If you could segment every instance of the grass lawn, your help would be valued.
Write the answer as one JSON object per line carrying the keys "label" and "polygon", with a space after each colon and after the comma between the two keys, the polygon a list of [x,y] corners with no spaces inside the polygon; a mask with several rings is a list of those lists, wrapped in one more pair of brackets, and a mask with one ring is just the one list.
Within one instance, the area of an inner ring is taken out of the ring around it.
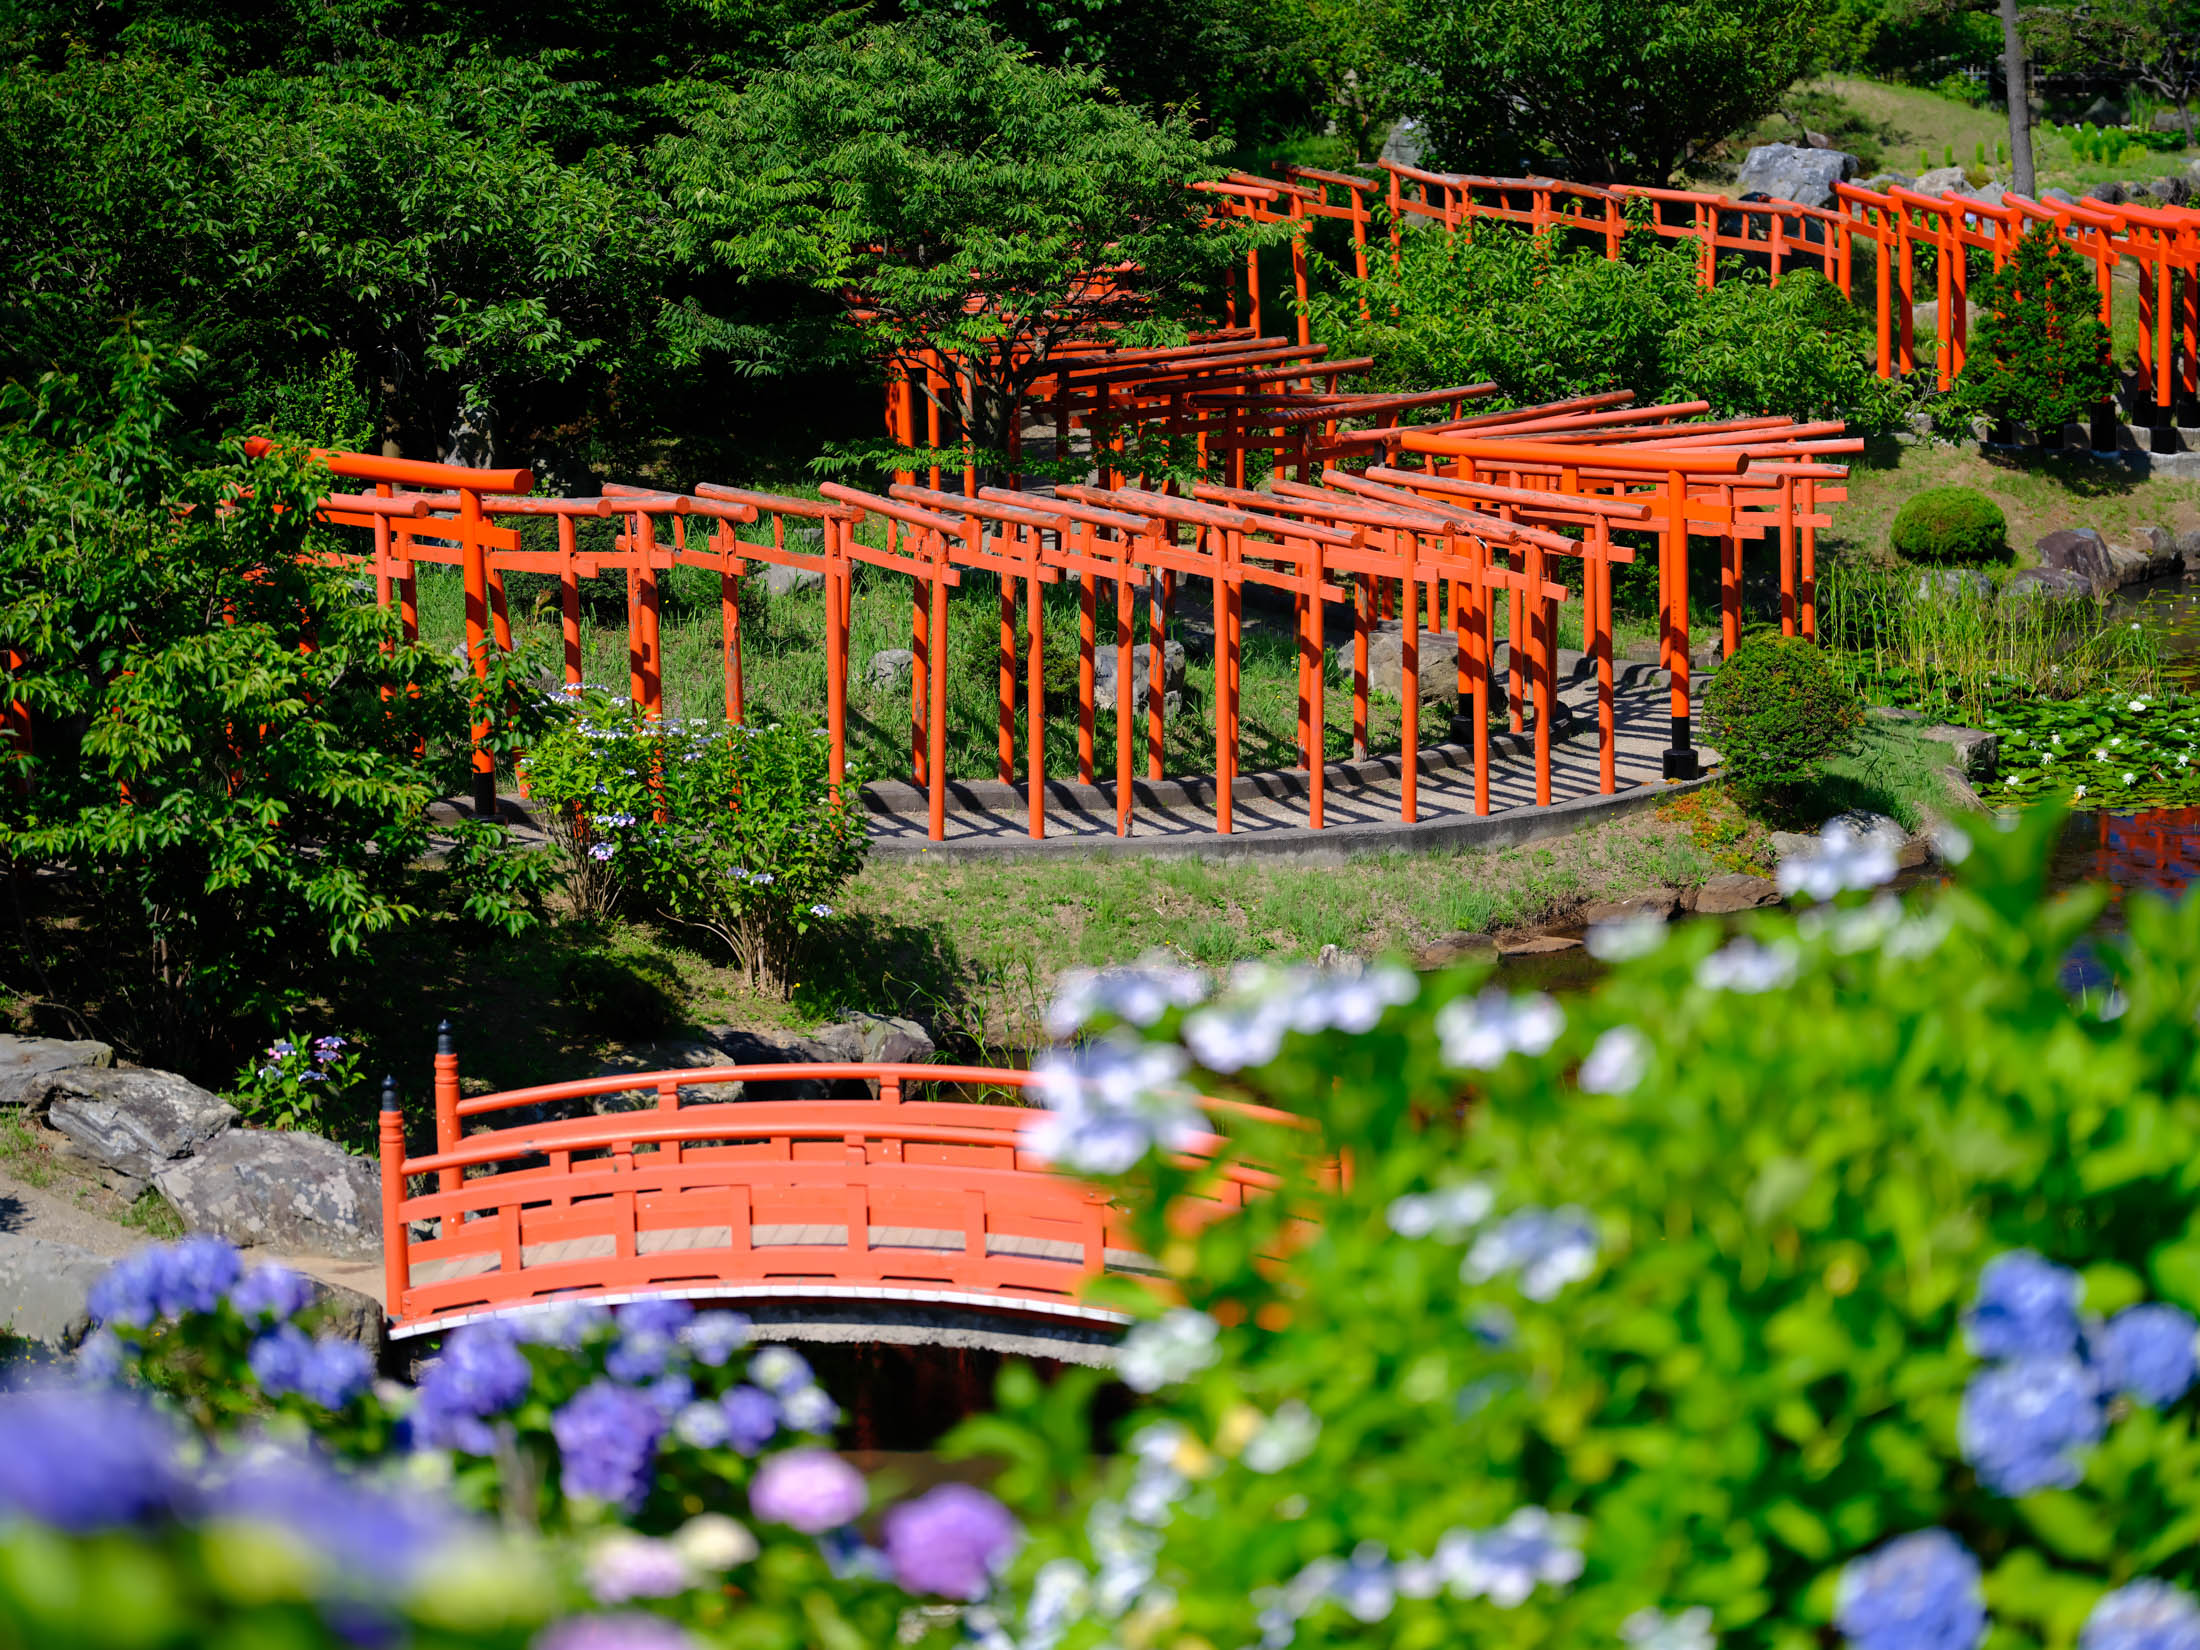
{"label": "grass lawn", "polygon": [[1834,507],[1834,525],[1820,533],[1822,552],[1880,558],[1887,556],[1888,535],[1895,515],[1906,498],[1926,488],[1954,485],[1976,488],[1991,497],[2008,519],[2009,541],[2020,564],[2034,561],[2033,547],[2040,536],[2060,528],[2093,526],[2112,541],[2126,540],[2139,528],[2160,524],[2179,531],[2200,525],[2200,482],[2144,478],[2079,457],[2052,456],[1988,457],[1971,448],[1938,443],[1902,444],[1879,441],[1853,462],[1848,503]]}

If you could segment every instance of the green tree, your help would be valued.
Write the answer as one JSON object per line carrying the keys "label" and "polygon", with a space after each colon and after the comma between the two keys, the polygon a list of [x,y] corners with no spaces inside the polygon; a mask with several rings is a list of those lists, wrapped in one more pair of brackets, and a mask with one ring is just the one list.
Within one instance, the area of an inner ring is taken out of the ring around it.
{"label": "green tree", "polygon": [[2020,239],[2014,256],[1982,286],[1978,300],[1983,313],[1973,329],[1956,400],[1962,412],[2019,420],[2042,434],[2059,436],[2065,425],[2086,419],[2115,386],[2107,333],[2098,316],[2099,299],[2091,265],[2058,235],[2029,232]]}
{"label": "green tree", "polygon": [[1821,8],[1794,0],[1403,0],[1399,14],[1400,105],[1427,131],[1427,159],[1444,167],[1504,175],[1546,170],[1586,182],[1662,185],[1703,146],[1772,112],[1781,94],[1814,61]]}
{"label": "green tree", "polygon": [[942,349],[968,366],[952,410],[981,444],[999,448],[1011,417],[1057,344],[1100,321],[1182,317],[1195,311],[1235,256],[1275,232],[1215,218],[1189,182],[1221,175],[1221,142],[1197,137],[1181,112],[1152,115],[1121,105],[1090,70],[1044,68],[978,21],[934,16],[825,34],[794,53],[785,65],[694,114],[690,132],[662,143],[655,160],[675,208],[679,253],[757,282],[792,281],[845,300],[849,351],[916,366],[925,350]]}
{"label": "green tree", "polygon": [[[397,640],[391,618],[357,596],[349,573],[311,553],[332,548],[311,518],[330,478],[292,455],[228,464],[181,433],[173,395],[197,363],[126,330],[109,343],[103,385],[54,374],[0,398],[0,632],[11,651],[0,699],[27,708],[29,745],[8,741],[0,797],[0,864],[10,883],[13,949],[7,981],[17,994],[147,1060],[226,1077],[240,1047],[298,1008],[335,962],[421,915],[436,895],[415,868],[428,843],[427,805],[452,775],[450,751],[464,736],[466,704],[443,659]],[[495,850],[496,827],[463,832],[458,856],[475,873],[468,913],[511,930],[525,924],[529,878]]]}

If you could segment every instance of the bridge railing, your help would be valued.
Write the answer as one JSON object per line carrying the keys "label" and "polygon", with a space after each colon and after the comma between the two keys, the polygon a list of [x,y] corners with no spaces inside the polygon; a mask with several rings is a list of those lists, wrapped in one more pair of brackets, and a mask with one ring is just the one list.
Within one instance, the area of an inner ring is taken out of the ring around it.
{"label": "bridge railing", "polygon": [[[400,1113],[386,1099],[380,1138],[387,1310],[400,1337],[559,1298],[617,1300],[648,1294],[731,1299],[871,1300],[1117,1324],[1124,1315],[1081,1303],[1083,1289],[1101,1274],[1155,1275],[1104,1192],[1055,1171],[1026,1147],[1023,1134],[1042,1113],[1022,1106],[907,1099],[916,1084],[1020,1090],[1034,1080],[1030,1071],[860,1062],[711,1067],[594,1078],[457,1100],[454,1059],[445,1048],[438,1071],[438,1149],[408,1157]],[[655,1106],[614,1114],[523,1121],[462,1137],[461,1121],[639,1091],[657,1095]],[[791,1101],[716,1098],[729,1087],[817,1080],[876,1084],[877,1098]],[[1191,1220],[1217,1218],[1278,1183],[1258,1166],[1227,1162]],[[1210,1112],[1292,1123],[1284,1114],[1213,1100]],[[1220,1150],[1219,1132],[1188,1146],[1194,1159]]]}

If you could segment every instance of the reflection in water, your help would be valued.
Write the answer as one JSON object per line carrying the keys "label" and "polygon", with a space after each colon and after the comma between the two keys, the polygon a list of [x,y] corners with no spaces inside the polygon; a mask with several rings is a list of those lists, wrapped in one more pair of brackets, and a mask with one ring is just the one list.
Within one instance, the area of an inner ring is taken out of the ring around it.
{"label": "reflection in water", "polygon": [[2105,812],[2074,816],[2058,847],[2051,870],[2051,885],[2059,890],[2085,880],[2106,883],[2119,901],[2124,890],[2145,888],[2180,896],[2200,875],[2200,808],[2164,808],[2131,813]]}
{"label": "reflection in water", "polygon": [[2188,690],[2200,689],[2200,578],[2182,577],[2153,581],[2116,600],[2111,609],[2116,616],[2143,625],[2158,649],[2164,683]]}

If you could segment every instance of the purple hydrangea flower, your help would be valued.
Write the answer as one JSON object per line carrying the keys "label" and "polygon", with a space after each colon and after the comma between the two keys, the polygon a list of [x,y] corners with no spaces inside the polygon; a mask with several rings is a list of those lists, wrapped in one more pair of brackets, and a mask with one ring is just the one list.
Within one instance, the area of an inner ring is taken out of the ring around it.
{"label": "purple hydrangea flower", "polygon": [[731,1311],[711,1311],[698,1314],[692,1322],[678,1332],[678,1340],[686,1346],[697,1361],[711,1368],[723,1367],[735,1353],[748,1344],[751,1332],[751,1321],[743,1314]]}
{"label": "purple hydrangea flower", "polygon": [[639,1510],[649,1488],[649,1470],[666,1425],[665,1418],[647,1396],[633,1388],[597,1380],[552,1415],[552,1428],[561,1456],[561,1482],[566,1494],[620,1505],[630,1512]]}
{"label": "purple hydrangea flower", "polygon": [[249,1364],[262,1389],[272,1396],[296,1393],[329,1410],[338,1410],[363,1393],[372,1381],[373,1365],[363,1346],[331,1335],[311,1340],[293,1324],[284,1323],[257,1339],[248,1354]]}
{"label": "purple hydrangea flower", "polygon": [[727,1425],[727,1441],[741,1454],[752,1457],[776,1434],[779,1423],[779,1405],[769,1394],[753,1386],[741,1385],[728,1390],[721,1402]]}
{"label": "purple hydrangea flower", "polygon": [[2096,1374],[2071,1356],[2024,1357],[1981,1371],[1966,1390],[1959,1415],[1959,1439],[1964,1455],[1988,1487],[2005,1496],[2022,1496],[2043,1488],[2075,1486],[2083,1474],[2073,1452],[2098,1440],[2106,1428]]}
{"label": "purple hydrangea flower", "polygon": [[1964,1319],[1971,1350],[1984,1358],[2015,1358],[2074,1354],[2081,1333],[2077,1307],[2082,1283],[2074,1271],[2052,1264],[2031,1250],[2015,1250],[1998,1255],[1984,1267],[1975,1301]]}
{"label": "purple hydrangea flower", "polygon": [[94,1321],[140,1327],[187,1312],[211,1312],[238,1277],[242,1266],[236,1248],[225,1239],[199,1233],[172,1244],[147,1246],[118,1261],[89,1291],[88,1306]]}
{"label": "purple hydrangea flower", "polygon": [[119,1340],[111,1330],[103,1328],[89,1334],[77,1349],[74,1361],[75,1373],[79,1383],[90,1386],[114,1386],[122,1383],[125,1371],[124,1351]]}
{"label": "purple hydrangea flower", "polygon": [[530,1650],[696,1650],[697,1641],[683,1629],[663,1617],[637,1612],[572,1617],[548,1628],[535,1639]]}
{"label": "purple hydrangea flower", "polygon": [[16,1514],[62,1530],[78,1533],[145,1522],[177,1510],[188,1494],[186,1480],[175,1459],[176,1437],[170,1426],[138,1398],[111,1391],[56,1388],[0,1393],[0,1514]]}
{"label": "purple hydrangea flower", "polygon": [[231,1307],[249,1322],[268,1317],[287,1320],[307,1308],[313,1301],[313,1285],[306,1277],[280,1264],[267,1263],[254,1267],[230,1290],[228,1298]]}
{"label": "purple hydrangea flower", "polygon": [[494,1449],[494,1436],[483,1420],[517,1406],[532,1384],[532,1370],[511,1329],[500,1320],[459,1326],[446,1339],[441,1353],[423,1369],[418,1386],[418,1402],[412,1420],[413,1439],[424,1447],[452,1448],[484,1456]]}
{"label": "purple hydrangea flower", "polygon": [[1019,1533],[1016,1522],[1001,1503],[987,1493],[967,1485],[949,1483],[887,1511],[883,1523],[884,1548],[897,1583],[907,1591],[965,1600],[976,1600],[988,1590],[995,1570],[1012,1552]]}
{"label": "purple hydrangea flower", "polygon": [[2161,1409],[2175,1403],[2193,1384],[2196,1377],[2196,1340],[2200,1340],[2200,1323],[2175,1305],[2151,1303],[2135,1306],[2115,1315],[2099,1334],[2097,1360],[2103,1371],[2103,1385]]}
{"label": "purple hydrangea flower", "polygon": [[323,1555],[335,1575],[362,1578],[382,1586],[404,1586],[424,1563],[446,1548],[461,1526],[450,1504],[425,1495],[395,1491],[359,1481],[313,1456],[285,1454],[251,1458],[216,1480],[208,1495],[208,1509],[223,1516],[256,1521],[300,1538]]}
{"label": "purple hydrangea flower", "polygon": [[757,1517],[814,1535],[852,1521],[864,1511],[867,1499],[864,1483],[857,1471],[839,1456],[827,1450],[806,1448],[785,1452],[767,1459],[758,1470],[749,1490],[750,1508]]}
{"label": "purple hydrangea flower", "polygon": [[1836,1593],[1836,1625],[1858,1650],[1975,1650],[1985,1635],[1987,1624],[1980,1569],[1974,1557],[1946,1530],[1929,1529],[1900,1537],[1847,1565]]}
{"label": "purple hydrangea flower", "polygon": [[690,1377],[674,1373],[662,1376],[642,1389],[653,1405],[668,1419],[676,1415],[693,1402],[694,1386]]}
{"label": "purple hydrangea flower", "polygon": [[697,1315],[694,1307],[688,1302],[662,1297],[652,1297],[626,1304],[617,1310],[617,1321],[622,1332],[648,1334],[671,1338],[691,1324]]}
{"label": "purple hydrangea flower", "polygon": [[2102,1596],[2089,1616],[2079,1636],[2079,1650],[2200,1650],[2200,1604],[2184,1589],[2151,1578],[2141,1578]]}

